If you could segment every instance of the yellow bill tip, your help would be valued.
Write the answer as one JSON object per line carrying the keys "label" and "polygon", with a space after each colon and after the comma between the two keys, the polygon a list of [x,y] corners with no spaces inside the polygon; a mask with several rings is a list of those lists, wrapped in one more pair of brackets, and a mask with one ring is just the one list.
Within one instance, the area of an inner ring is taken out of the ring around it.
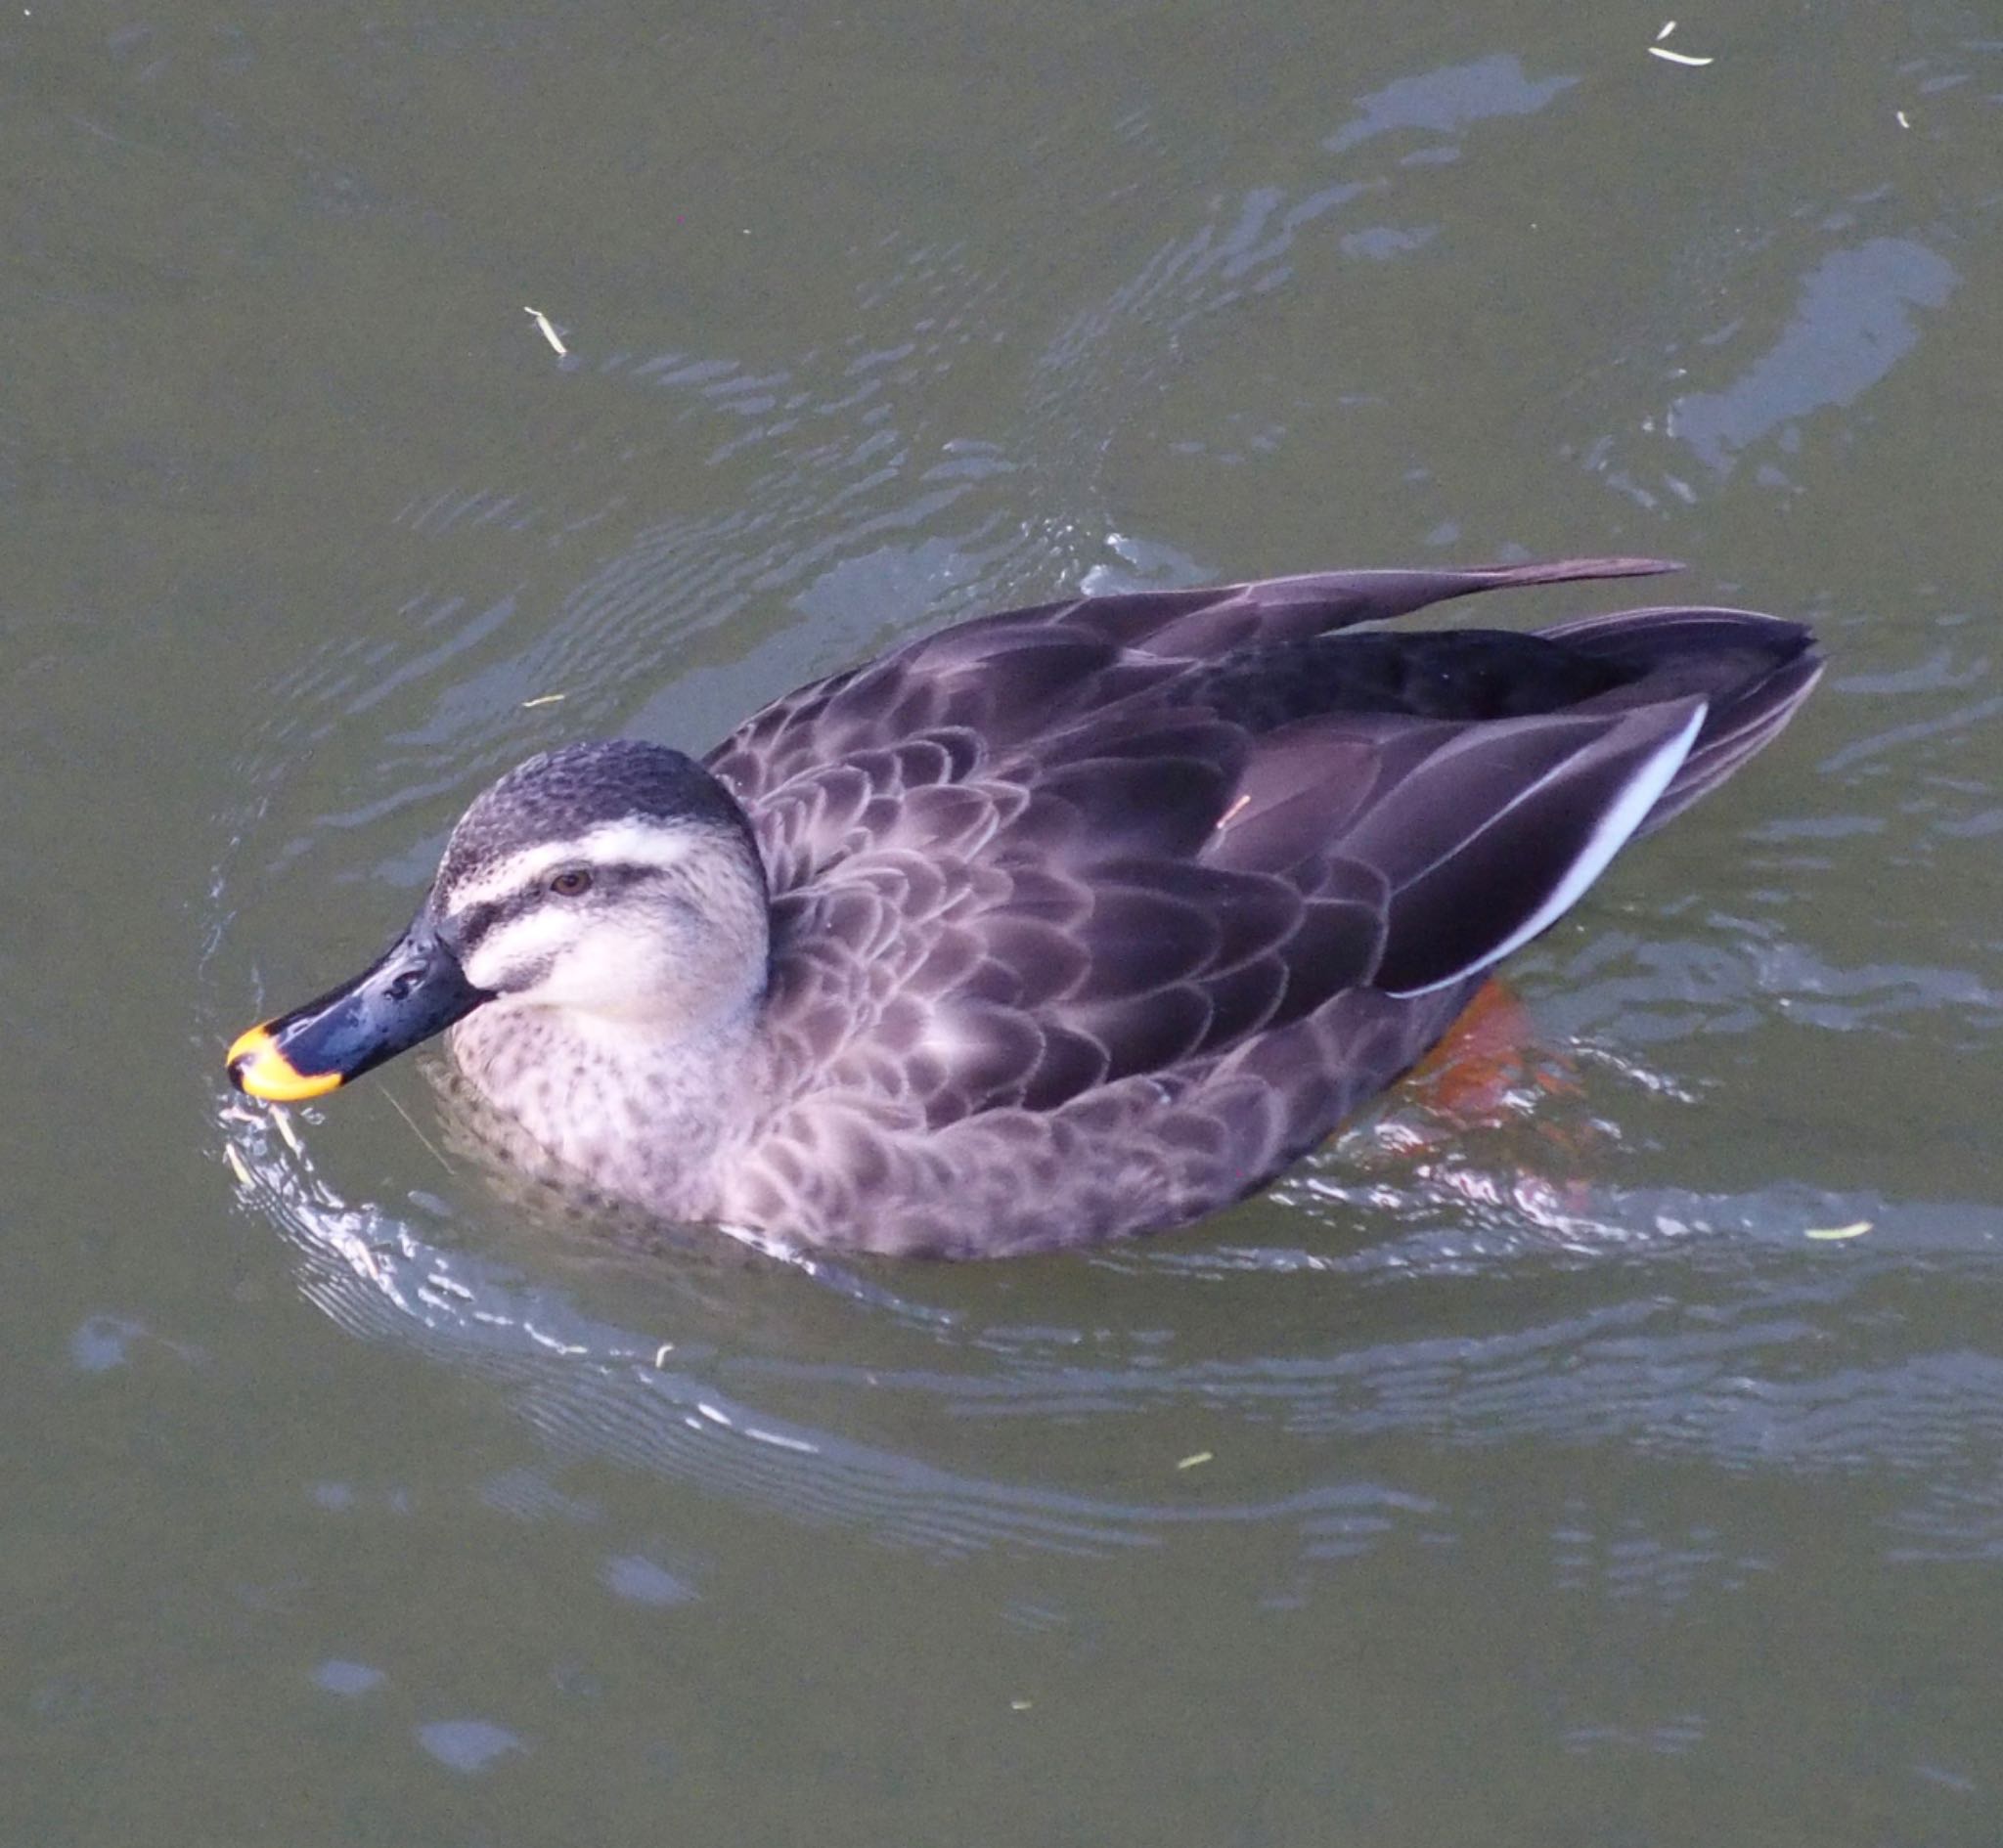
{"label": "yellow bill tip", "polygon": [[299,1102],[326,1094],[338,1087],[343,1080],[339,1073],[299,1073],[278,1046],[264,1024],[248,1029],[232,1043],[225,1058],[232,1082],[248,1095],[275,1102]]}

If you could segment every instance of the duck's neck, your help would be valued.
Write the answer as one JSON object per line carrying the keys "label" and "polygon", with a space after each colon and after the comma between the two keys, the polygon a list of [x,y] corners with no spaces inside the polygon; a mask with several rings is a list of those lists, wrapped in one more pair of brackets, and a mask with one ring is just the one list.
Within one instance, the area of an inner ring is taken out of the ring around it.
{"label": "duck's neck", "polygon": [[755,1000],[677,1036],[663,1037],[655,1028],[553,1009],[476,1010],[453,1030],[449,1049],[464,1078],[491,1104],[512,1118],[542,1150],[600,1189],[668,1217],[705,1217],[713,1210],[715,1162],[738,1108],[751,1101],[759,1087],[758,1005]]}

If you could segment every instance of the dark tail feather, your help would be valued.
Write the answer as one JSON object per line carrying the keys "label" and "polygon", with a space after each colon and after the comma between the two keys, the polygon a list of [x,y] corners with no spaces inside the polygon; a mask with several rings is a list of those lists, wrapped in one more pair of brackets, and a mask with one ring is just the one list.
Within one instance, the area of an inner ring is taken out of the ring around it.
{"label": "dark tail feather", "polygon": [[1215,656],[1234,648],[1303,638],[1364,623],[1393,621],[1435,603],[1487,591],[1668,573],[1681,568],[1672,562],[1639,557],[1582,557],[1550,561],[1443,571],[1400,569],[1343,571],[1257,581],[1221,590],[1213,606],[1163,627],[1147,645],[1166,653],[1184,653],[1197,658]]}
{"label": "dark tail feather", "polygon": [[1721,783],[1783,729],[1819,679],[1825,664],[1810,630],[1801,624],[1755,612],[1718,608],[1661,608],[1625,611],[1554,626],[1539,633],[1629,671],[1635,677],[1627,688],[1602,699],[1617,704],[1701,694],[1709,703],[1707,718],[1688,755],[1639,832],[1652,832]]}
{"label": "dark tail feather", "polygon": [[1681,568],[1671,562],[1638,557],[1603,557],[1457,570],[1364,570],[1308,574],[1192,590],[1116,593],[976,619],[936,637],[927,646],[936,650],[979,642],[993,629],[1033,620],[1082,628],[1123,647],[1143,647],[1163,655],[1211,660],[1239,649],[1301,639],[1364,623],[1391,621],[1436,602],[1491,590],[1661,574]]}

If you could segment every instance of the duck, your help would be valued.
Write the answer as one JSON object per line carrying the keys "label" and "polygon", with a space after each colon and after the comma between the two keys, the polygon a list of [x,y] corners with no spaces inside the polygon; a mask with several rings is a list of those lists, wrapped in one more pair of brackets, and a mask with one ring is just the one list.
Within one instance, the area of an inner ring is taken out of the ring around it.
{"label": "duck", "polygon": [[1662,606],[1576,618],[1536,630],[1386,627],[1436,602],[1487,592],[1673,571],[1661,560],[1605,556],[1468,569],[1330,571],[1208,587],[1091,594],[965,620],[778,698],[699,759],[653,741],[580,741],[533,756],[477,795],[454,828],[412,924],[359,976],[236,1038],[225,1067],[241,1092],[281,1103],[320,1096],[442,1032],[457,1079],[557,1174],[647,1216],[852,1254],[969,1258],[1055,1251],[1185,1225],[1266,1187],[1438,1044],[1496,965],[1565,916],[1622,850],[1713,790],[1784,728],[1823,670],[1808,627],[1750,609]]}

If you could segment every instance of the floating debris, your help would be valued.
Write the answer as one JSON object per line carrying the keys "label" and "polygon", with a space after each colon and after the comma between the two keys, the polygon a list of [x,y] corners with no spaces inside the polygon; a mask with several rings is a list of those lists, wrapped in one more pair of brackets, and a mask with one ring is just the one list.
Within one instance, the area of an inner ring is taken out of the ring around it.
{"label": "floating debris", "polygon": [[1808,1239],[1828,1242],[1848,1240],[1864,1235],[1873,1229],[1873,1222],[1869,1220],[1859,1220],[1842,1226],[1823,1228],[1806,1228],[1803,1235]]}
{"label": "floating debris", "polygon": [[409,1112],[386,1087],[378,1087],[380,1095],[384,1096],[410,1128],[415,1137],[439,1163],[448,1173],[455,1172],[451,1164],[431,1141],[424,1134]]}
{"label": "floating debris", "polygon": [[1672,34],[1676,28],[1677,22],[1672,19],[1666,22],[1656,34],[1656,41],[1661,42]]}
{"label": "floating debris", "polygon": [[295,1156],[303,1160],[306,1156],[303,1144],[291,1124],[289,1112],[280,1106],[272,1109],[271,1115],[284,1140]]}
{"label": "floating debris", "polygon": [[1249,794],[1240,794],[1229,808],[1220,818],[1215,825],[1214,831],[1221,831],[1245,808],[1250,804],[1252,799]]}
{"label": "floating debris", "polygon": [[567,349],[556,329],[547,316],[533,307],[525,306],[524,310],[534,321],[538,329],[558,357],[567,357]]}
{"label": "floating debris", "polygon": [[224,1150],[226,1159],[241,1185],[246,1189],[253,1187],[253,1177],[239,1151],[233,1143],[226,1143]]}
{"label": "floating debris", "polygon": [[1010,1699],[1010,1707],[1012,1711],[1023,1712],[1031,1710],[1034,1704],[1032,1700],[1020,1698]]}
{"label": "floating debris", "polygon": [[567,693],[557,692],[533,697],[522,702],[520,709],[527,710],[561,702],[567,697]]}
{"label": "floating debris", "polygon": [[1911,125],[1904,110],[1895,110],[1894,117],[1901,129],[1909,129]]}
{"label": "floating debris", "polygon": [[1214,1461],[1214,1452],[1206,1450],[1192,1454],[1180,1460],[1175,1467],[1179,1471],[1186,1471]]}
{"label": "floating debris", "polygon": [[530,1321],[523,1317],[519,1325],[523,1333],[543,1347],[559,1355],[576,1356],[588,1353],[590,1349],[585,1345],[566,1342],[557,1337],[540,1330]]}
{"label": "floating debris", "polygon": [[653,1365],[656,1370],[664,1370],[667,1356],[674,1350],[675,1343],[669,1342],[660,1344],[654,1356]]}
{"label": "floating debris", "polygon": [[1686,54],[1670,50],[1659,44],[1653,44],[1648,48],[1649,54],[1662,60],[1685,66],[1706,66],[1715,62],[1714,57]]}

